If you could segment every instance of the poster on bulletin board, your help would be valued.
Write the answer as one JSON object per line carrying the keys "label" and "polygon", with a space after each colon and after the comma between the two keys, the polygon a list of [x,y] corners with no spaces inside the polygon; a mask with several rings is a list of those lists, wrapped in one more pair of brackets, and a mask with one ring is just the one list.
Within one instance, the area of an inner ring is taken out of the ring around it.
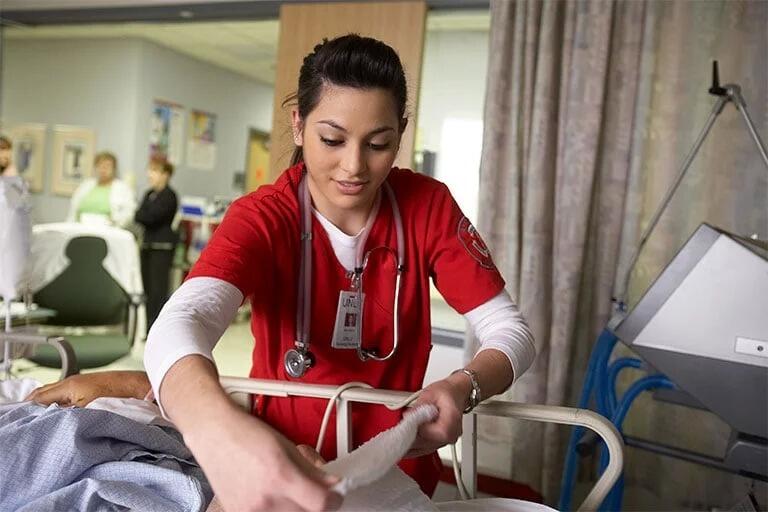
{"label": "poster on bulletin board", "polygon": [[183,106],[160,100],[155,100],[152,112],[150,132],[150,157],[163,158],[175,165],[179,165],[181,162],[183,147]]}
{"label": "poster on bulletin board", "polygon": [[29,185],[29,190],[33,192],[43,192],[45,142],[46,138],[46,125],[34,123],[24,123],[12,126],[10,133],[13,144],[13,161],[19,174],[24,177]]}
{"label": "poster on bulletin board", "polygon": [[207,112],[196,110],[190,110],[190,119],[189,136],[187,142],[187,165],[192,168],[203,170],[213,170],[216,162],[216,115]]}

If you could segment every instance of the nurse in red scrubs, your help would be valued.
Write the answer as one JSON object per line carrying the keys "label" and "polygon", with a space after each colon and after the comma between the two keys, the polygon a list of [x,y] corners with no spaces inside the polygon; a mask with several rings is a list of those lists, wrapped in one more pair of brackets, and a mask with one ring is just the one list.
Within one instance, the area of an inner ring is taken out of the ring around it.
{"label": "nurse in red scrubs", "polygon": [[[144,362],[154,392],[166,415],[175,423],[208,476],[221,504],[228,510],[320,510],[336,508],[340,498],[329,490],[336,479],[317,470],[294,446],[315,444],[326,403],[325,399],[262,397],[249,415],[232,402],[222,390],[210,352],[245,300],[251,303],[253,344],[251,377],[332,385],[358,380],[378,388],[413,392],[421,389],[431,348],[430,280],[454,309],[466,316],[482,347],[466,367],[424,388],[417,402],[435,404],[440,415],[422,429],[401,467],[430,495],[435,489],[441,466],[436,449],[459,438],[462,414],[481,400],[504,391],[531,363],[534,352],[531,334],[511,299],[483,241],[440,181],[393,166],[406,124],[406,82],[401,62],[392,48],[377,40],[350,35],[322,42],[303,61],[292,116],[293,135],[296,146],[293,162],[274,182],[234,202],[187,279],[169,300],[149,333]],[[402,413],[369,404],[352,407],[353,442],[358,445],[398,422]],[[334,421],[330,422],[321,456],[335,458]]]}

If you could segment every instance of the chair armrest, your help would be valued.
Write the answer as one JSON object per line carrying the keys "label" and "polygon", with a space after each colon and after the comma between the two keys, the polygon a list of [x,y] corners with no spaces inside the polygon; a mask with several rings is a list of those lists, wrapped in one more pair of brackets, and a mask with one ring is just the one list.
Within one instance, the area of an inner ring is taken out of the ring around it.
{"label": "chair armrest", "polygon": [[129,337],[131,347],[134,344],[138,325],[138,313],[139,307],[146,303],[146,295],[142,293],[131,293],[129,296],[130,300],[125,321],[124,333]]}
{"label": "chair armrest", "polygon": [[36,329],[23,328],[15,331],[0,333],[0,341],[5,342],[30,346],[43,345],[52,345],[58,352],[62,361],[62,370],[60,379],[62,380],[69,376],[79,373],[76,355],[70,343],[64,338],[60,336],[52,335],[39,334]]}

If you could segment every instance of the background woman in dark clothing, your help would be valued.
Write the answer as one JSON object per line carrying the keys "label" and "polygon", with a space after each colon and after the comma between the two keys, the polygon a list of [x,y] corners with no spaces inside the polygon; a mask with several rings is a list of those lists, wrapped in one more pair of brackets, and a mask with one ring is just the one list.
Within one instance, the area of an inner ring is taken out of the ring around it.
{"label": "background woman in dark clothing", "polygon": [[149,163],[147,173],[150,187],[135,214],[135,221],[145,228],[141,250],[141,270],[144,289],[147,299],[147,332],[156,319],[169,294],[170,273],[177,237],[171,225],[178,208],[177,195],[168,184],[173,172],[173,165],[164,159],[152,158]]}

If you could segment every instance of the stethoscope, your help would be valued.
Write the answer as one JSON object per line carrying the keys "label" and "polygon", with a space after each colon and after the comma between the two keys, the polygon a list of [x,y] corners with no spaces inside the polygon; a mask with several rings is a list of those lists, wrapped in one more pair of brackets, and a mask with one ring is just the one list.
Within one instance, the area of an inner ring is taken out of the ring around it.
{"label": "stethoscope", "polygon": [[[305,172],[299,184],[298,196],[302,226],[300,238],[302,244],[299,276],[295,347],[286,351],[284,358],[284,366],[289,377],[301,378],[315,362],[313,354],[309,350],[310,341],[309,337],[311,318],[312,247],[312,219],[310,194]],[[398,309],[401,278],[404,269],[404,235],[402,219],[394,193],[388,183],[384,182],[383,186],[391,205],[395,224],[397,240],[397,265],[395,283],[394,310],[393,347],[389,354],[383,357],[376,355],[375,350],[364,349],[361,341],[356,348],[358,357],[363,361],[371,360],[385,361],[393,357],[398,347],[399,335],[399,318]],[[364,247],[376,217],[379,197],[377,203],[368,219],[362,236],[358,243],[351,286],[353,291],[357,291],[362,297],[362,275],[367,265],[371,250],[363,257]]]}

